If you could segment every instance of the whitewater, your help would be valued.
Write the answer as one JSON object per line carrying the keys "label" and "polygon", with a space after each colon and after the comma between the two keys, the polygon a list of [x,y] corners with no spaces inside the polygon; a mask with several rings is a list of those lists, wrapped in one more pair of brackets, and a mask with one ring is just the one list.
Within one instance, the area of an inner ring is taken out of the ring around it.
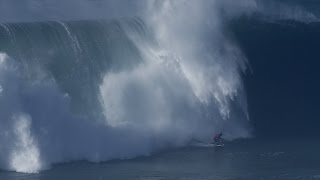
{"label": "whitewater", "polygon": [[[40,3],[36,1],[24,2],[26,9],[22,8],[17,14],[10,13],[17,5],[15,1],[0,1],[7,7],[1,6],[0,43],[0,169],[28,173],[37,173],[48,168],[57,163],[85,160],[92,162],[100,162],[116,159],[127,159],[139,156],[147,156],[166,149],[186,146],[193,140],[210,142],[214,133],[223,132],[226,140],[252,137],[251,123],[248,114],[245,89],[243,85],[242,74],[247,71],[248,63],[240,48],[229,37],[224,25],[225,21],[243,15],[248,15],[259,12],[273,17],[290,18],[301,21],[315,21],[317,16],[299,9],[288,9],[284,15],[282,9],[271,12],[257,1],[248,0],[239,2],[213,0],[209,1],[163,0],[165,1],[137,1],[134,5],[130,2],[106,1],[78,1],[71,1],[65,4],[61,1],[54,2],[46,1]],[[73,4],[77,4],[75,13],[69,14]],[[117,8],[122,11],[112,11],[110,7]],[[63,13],[55,14],[57,9]],[[85,8],[87,13],[82,13]]]}

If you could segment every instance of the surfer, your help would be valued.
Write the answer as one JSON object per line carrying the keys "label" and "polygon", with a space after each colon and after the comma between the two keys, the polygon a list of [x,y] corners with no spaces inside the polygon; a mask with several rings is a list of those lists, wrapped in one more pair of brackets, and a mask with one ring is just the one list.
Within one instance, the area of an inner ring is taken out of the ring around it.
{"label": "surfer", "polygon": [[212,143],[218,145],[222,143],[221,140],[222,142],[222,133],[219,133],[215,135],[213,140],[215,141]]}

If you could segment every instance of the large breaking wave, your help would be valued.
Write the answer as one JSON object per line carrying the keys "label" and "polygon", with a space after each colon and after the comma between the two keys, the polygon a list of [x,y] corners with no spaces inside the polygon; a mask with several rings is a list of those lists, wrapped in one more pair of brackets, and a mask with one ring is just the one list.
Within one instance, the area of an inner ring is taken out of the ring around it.
{"label": "large breaking wave", "polygon": [[[210,141],[213,133],[222,131],[227,139],[250,137],[250,129],[247,112],[246,99],[240,74],[246,69],[246,60],[239,49],[226,35],[222,20],[259,9],[257,2],[248,0],[240,3],[232,3],[217,1],[148,1],[147,5],[134,7],[140,10],[136,17],[127,12],[121,19],[118,15],[108,20],[52,21],[16,23],[20,20],[8,15],[9,22],[0,24],[0,168],[13,171],[33,173],[48,168],[54,163],[78,160],[86,160],[97,162],[113,159],[131,158],[140,155],[146,155],[166,148],[184,146],[194,139]],[[117,7],[125,4],[109,1],[108,5],[115,3]],[[220,9],[231,8],[228,13]]]}

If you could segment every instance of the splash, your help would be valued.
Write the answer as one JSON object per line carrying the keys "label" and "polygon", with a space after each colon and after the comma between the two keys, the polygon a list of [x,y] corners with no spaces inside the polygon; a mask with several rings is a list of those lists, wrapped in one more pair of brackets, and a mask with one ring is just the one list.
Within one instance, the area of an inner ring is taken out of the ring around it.
{"label": "splash", "polygon": [[[226,139],[244,138],[250,136],[245,97],[240,73],[246,70],[246,60],[239,49],[226,35],[222,26],[223,20],[220,13],[221,3],[217,1],[167,1],[149,1],[140,18],[116,19],[111,24],[102,21],[56,22],[13,24],[2,24],[0,31],[1,45],[0,68],[0,168],[21,172],[34,173],[50,167],[54,163],[84,160],[99,162],[114,159],[122,159],[151,154],[162,149],[185,146],[193,139],[210,141],[214,132],[223,131]],[[100,112],[102,116],[93,116]]]}
{"label": "splash", "polygon": [[[147,20],[150,25],[158,43],[156,47],[147,46],[137,38],[136,34],[127,31],[128,36],[135,42],[143,57],[143,62],[138,66],[130,71],[112,72],[107,73],[101,86],[101,90],[107,123],[112,126],[140,126],[153,129],[155,132],[170,128],[175,132],[181,133],[180,137],[201,136],[199,131],[208,135],[219,129],[211,125],[216,123],[222,125],[230,116],[231,102],[235,100],[238,95],[238,90],[242,88],[240,74],[245,68],[245,61],[240,51],[227,40],[222,34],[218,15],[209,16],[217,5],[214,1],[210,3],[182,1],[163,1],[155,3],[150,3],[148,12],[151,16]],[[224,128],[231,130],[232,125]],[[248,136],[248,133],[244,133],[241,135]],[[212,39],[208,43],[207,38]],[[206,127],[212,129],[206,131]]]}
{"label": "splash", "polygon": [[21,114],[23,115],[18,115],[12,118],[15,122],[16,120],[14,127],[14,135],[15,135],[17,139],[15,141],[15,147],[10,156],[10,168],[19,172],[24,172],[33,173],[38,172],[39,169],[42,168],[40,153],[36,143],[30,131],[31,124],[31,120],[29,116],[25,115]]}

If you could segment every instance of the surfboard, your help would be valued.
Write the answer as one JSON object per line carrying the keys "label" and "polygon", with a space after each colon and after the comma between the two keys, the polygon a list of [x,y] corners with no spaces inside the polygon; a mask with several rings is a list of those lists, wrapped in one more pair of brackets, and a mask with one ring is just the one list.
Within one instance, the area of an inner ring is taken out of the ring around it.
{"label": "surfboard", "polygon": [[225,145],[223,144],[213,144],[214,147],[223,147]]}
{"label": "surfboard", "polygon": [[201,147],[223,147],[224,145],[225,144],[220,144],[206,143],[200,142],[202,143],[196,143],[192,144],[192,146]]}

